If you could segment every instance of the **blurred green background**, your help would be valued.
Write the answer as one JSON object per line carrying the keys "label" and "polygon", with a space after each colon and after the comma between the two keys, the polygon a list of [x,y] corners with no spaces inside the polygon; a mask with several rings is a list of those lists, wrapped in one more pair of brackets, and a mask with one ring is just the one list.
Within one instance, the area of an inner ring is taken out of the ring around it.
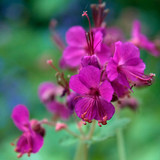
{"label": "blurred green background", "polygon": [[[89,5],[98,1],[88,0],[5,0],[1,0],[0,3],[0,110],[0,160],[16,160],[16,154],[13,147],[9,145],[20,133],[14,125],[10,117],[13,107],[18,104],[24,104],[29,108],[32,118],[40,119],[51,116],[40,102],[37,95],[37,89],[39,84],[44,81],[55,81],[54,75],[55,73],[51,68],[46,65],[46,60],[51,57],[57,66],[61,53],[52,41],[49,26],[51,18],[57,19],[58,23],[56,30],[65,41],[65,33],[72,25],[82,25],[87,27],[87,21],[80,16],[84,10],[88,10],[91,17]],[[124,132],[127,160],[160,160],[160,77],[160,58],[155,58],[143,50],[141,55],[147,67],[146,73],[152,72],[156,74],[155,82],[152,86],[140,89],[135,89],[133,94],[139,101],[140,105],[139,110],[135,112],[125,109],[121,112],[122,116],[131,118],[131,122],[125,127]],[[134,0],[130,1],[126,0],[107,0],[107,7],[111,10],[106,18],[108,26],[116,25],[122,29],[128,38],[130,35],[132,21],[136,18],[142,21],[143,32],[152,39],[160,37],[160,0]],[[30,156],[31,158],[24,156],[21,160],[55,160],[72,160],[75,152],[75,145],[63,146],[59,144],[59,139],[63,137],[63,132],[56,133],[53,128],[46,127],[47,133],[45,139],[45,144],[38,154]],[[93,144],[89,152],[90,160],[118,160],[117,144],[115,136],[105,141],[99,143]]]}

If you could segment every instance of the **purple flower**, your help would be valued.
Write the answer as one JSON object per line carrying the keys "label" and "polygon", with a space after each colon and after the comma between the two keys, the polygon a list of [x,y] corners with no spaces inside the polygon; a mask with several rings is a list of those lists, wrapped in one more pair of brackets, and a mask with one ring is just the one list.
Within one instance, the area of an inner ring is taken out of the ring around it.
{"label": "purple flower", "polygon": [[128,88],[130,88],[129,82],[133,82],[142,81],[142,82],[147,84],[150,83],[152,77],[144,75],[145,64],[144,63],[140,58],[140,53],[138,48],[131,43],[123,43],[119,41],[120,42],[116,42],[115,47],[115,52],[113,58],[111,58],[107,66],[106,72],[107,70],[107,75],[110,81],[112,81],[116,80],[121,84],[127,87]]}
{"label": "purple flower", "polygon": [[54,83],[50,82],[45,82],[43,83],[39,86],[38,92],[39,96],[39,97],[43,104],[46,106],[47,110],[53,114],[54,114],[54,119],[56,116],[56,121],[58,117],[59,118],[62,118],[60,119],[66,120],[70,117],[71,113],[69,109],[65,107],[65,105],[61,103],[57,102],[56,97],[57,93],[58,95],[59,89],[61,93],[63,91],[57,87]]}
{"label": "purple flower", "polygon": [[45,82],[41,84],[40,85],[38,90],[38,94],[40,99],[43,103],[47,103],[54,100],[57,92],[57,88],[55,84],[51,82]]}
{"label": "purple flower", "polygon": [[159,56],[160,54],[157,48],[156,49],[156,45],[148,39],[145,35],[141,33],[141,23],[137,20],[136,19],[133,23],[132,33],[132,37],[131,42],[137,46],[146,50],[150,52],[151,52],[151,54],[155,56]]}
{"label": "purple flower", "polygon": [[98,57],[101,63],[104,64],[110,55],[110,51],[108,47],[102,43],[103,34],[99,31],[95,32],[91,32],[92,36],[90,34],[90,38],[87,39],[86,33],[84,29],[80,26],[74,26],[69,29],[66,34],[66,39],[68,46],[65,50],[64,49],[62,60],[63,58],[63,63],[64,63],[72,68],[77,67],[80,65],[81,59],[83,56],[88,55],[96,54]]}
{"label": "purple flower", "polygon": [[19,138],[16,145],[15,151],[20,153],[19,154],[17,157],[19,158],[23,156],[23,154],[27,153],[29,157],[31,153],[36,153],[39,151],[43,144],[43,140],[44,132],[41,131],[44,130],[36,120],[32,121],[29,120],[29,112],[27,108],[23,105],[19,104],[21,105],[18,105],[13,109],[12,116],[11,116],[14,123],[18,129],[22,131],[22,135]]}
{"label": "purple flower", "polygon": [[59,118],[63,120],[67,120],[70,116],[72,114],[70,110],[68,108],[67,109],[65,105],[56,101],[52,101],[52,102],[46,104],[46,107],[50,113],[51,112],[53,115],[54,113],[54,118],[55,120],[59,119]]}
{"label": "purple flower", "polygon": [[129,97],[125,97],[125,98],[119,100],[118,103],[118,107],[122,109],[128,107],[133,110],[136,111],[137,110],[139,105],[137,100],[135,98],[131,97],[127,98]]}
{"label": "purple flower", "polygon": [[88,66],[81,69],[79,74],[72,76],[69,83],[71,89],[77,93],[81,96],[81,99],[76,103],[75,107],[75,111],[79,118],[80,118],[85,121],[90,123],[93,119],[98,120],[98,124],[102,123],[103,125],[107,124],[106,121],[112,118],[113,115],[115,111],[114,106],[110,103],[114,91],[110,83],[106,80],[102,82],[101,81],[101,71],[97,68],[92,66]]}
{"label": "purple flower", "polygon": [[72,114],[74,112],[75,106],[75,105],[80,98],[76,98],[80,95],[76,94],[78,93],[72,92],[71,91],[70,96],[69,94],[66,98],[66,103],[67,107],[71,112]]}

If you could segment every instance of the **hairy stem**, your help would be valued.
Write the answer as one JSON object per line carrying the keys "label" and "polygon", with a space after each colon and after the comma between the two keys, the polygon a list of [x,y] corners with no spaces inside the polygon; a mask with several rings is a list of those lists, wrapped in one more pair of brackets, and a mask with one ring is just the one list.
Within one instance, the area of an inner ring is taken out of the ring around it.
{"label": "hairy stem", "polygon": [[91,139],[94,133],[96,121],[94,120],[93,120],[89,133],[87,139]]}
{"label": "hairy stem", "polygon": [[88,153],[89,147],[87,143],[86,144],[84,140],[81,140],[78,145],[74,159],[75,160],[87,160],[88,158]]}
{"label": "hairy stem", "polygon": [[[125,146],[124,143],[123,133],[121,128],[117,129],[116,136],[117,134],[117,143],[119,158],[119,160],[126,160]],[[117,119],[119,119],[120,109],[117,105]]]}
{"label": "hairy stem", "polygon": [[117,132],[117,141],[119,156],[119,160],[126,160],[126,156],[125,152],[124,141],[122,129],[118,129]]}

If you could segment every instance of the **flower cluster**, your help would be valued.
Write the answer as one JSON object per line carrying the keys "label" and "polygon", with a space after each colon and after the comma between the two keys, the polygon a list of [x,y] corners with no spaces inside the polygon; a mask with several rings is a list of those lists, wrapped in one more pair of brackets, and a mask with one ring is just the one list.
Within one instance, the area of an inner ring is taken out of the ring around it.
{"label": "flower cluster", "polygon": [[[105,8],[105,3],[101,3],[97,5],[93,4],[91,6],[94,22],[93,28],[88,15],[86,11],[81,15],[88,18],[89,25],[89,29],[88,33],[82,26],[74,26],[69,29],[66,34],[66,38],[67,46],[65,46],[56,33],[52,36],[56,44],[63,50],[63,54],[59,64],[62,69],[68,69],[73,72],[72,76],[66,78],[65,74],[54,66],[52,60],[48,60],[47,63],[57,72],[56,75],[58,86],[51,82],[45,82],[40,85],[38,90],[38,94],[41,102],[46,106],[47,110],[53,114],[52,123],[47,121],[41,121],[33,120],[29,121],[29,114],[27,109],[22,104],[15,107],[12,114],[12,118],[15,124],[23,133],[17,143],[15,151],[21,153],[17,156],[20,157],[26,153],[37,153],[43,144],[44,129],[41,126],[42,123],[54,125],[57,131],[68,128],[66,124],[57,121],[62,120],[67,121],[74,112],[83,122],[83,124],[92,123],[93,120],[96,120],[99,126],[106,125],[107,121],[111,119],[115,112],[115,108],[112,102],[117,102],[120,109],[128,106],[134,110],[136,109],[138,104],[135,99],[130,96],[133,91],[133,87],[140,86],[148,86],[152,84],[152,80],[155,75],[153,74],[146,75],[144,72],[146,65],[140,57],[140,49],[142,48],[147,50],[155,56],[159,56],[160,55],[159,51],[154,43],[148,40],[146,36],[141,33],[140,24],[139,20],[134,22],[132,32],[132,36],[130,40],[126,41],[121,30],[115,27],[106,27],[104,20],[108,12]],[[59,102],[60,97],[64,101]]]}

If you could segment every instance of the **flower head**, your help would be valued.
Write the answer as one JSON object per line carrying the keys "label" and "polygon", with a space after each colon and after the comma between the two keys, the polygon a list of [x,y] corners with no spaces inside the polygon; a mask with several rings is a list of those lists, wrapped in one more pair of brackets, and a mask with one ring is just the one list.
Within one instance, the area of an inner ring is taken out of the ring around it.
{"label": "flower head", "polygon": [[113,105],[110,102],[112,98],[113,92],[114,92],[112,87],[110,83],[106,80],[103,82],[101,82],[101,71],[97,68],[92,66],[88,66],[81,69],[79,74],[72,76],[69,83],[71,89],[80,95],[81,99],[76,103],[75,107],[75,111],[79,118],[83,119],[82,120],[90,123],[93,119],[98,120],[99,125],[101,123],[105,125],[107,120],[111,119],[113,115],[115,110]]}
{"label": "flower head", "polygon": [[129,82],[133,83],[138,81],[142,81],[142,82],[147,84],[149,84],[152,78],[153,77],[144,75],[145,64],[144,63],[140,57],[140,53],[138,48],[131,43],[125,42],[127,43],[123,43],[119,41],[120,42],[116,42],[115,47],[115,52],[113,58],[111,58],[107,66],[107,69],[106,69],[109,80],[112,81],[117,80],[120,84],[125,86],[128,88],[130,88],[130,86]]}
{"label": "flower head", "polygon": [[56,99],[56,94],[62,94],[57,92],[61,91],[62,93],[62,90],[56,86],[55,85],[54,83],[50,82],[46,82],[42,83],[39,87],[38,91],[39,97],[43,104],[46,106],[47,110],[53,114],[54,114],[54,118],[55,116],[57,121],[57,118],[60,118],[64,120],[67,120],[71,114],[70,110],[63,104],[58,102]]}
{"label": "flower head", "polygon": [[145,35],[141,33],[141,25],[140,21],[136,20],[133,22],[132,37],[131,42],[137,46],[141,48],[145,49],[151,53],[151,54],[155,56],[159,56],[160,54],[160,53],[156,47],[155,43],[154,43],[148,39]]}
{"label": "flower head", "polygon": [[17,105],[13,110],[12,115],[12,119],[17,128],[22,131],[22,134],[18,140],[16,146],[15,151],[19,153],[18,158],[22,157],[22,155],[27,153],[29,157],[31,153],[35,153],[39,151],[43,144],[44,129],[40,126],[40,124],[37,120],[31,121],[29,119],[29,112],[27,108],[23,105]]}
{"label": "flower head", "polygon": [[80,26],[76,26],[72,27],[67,31],[66,35],[66,39],[68,46],[64,51],[63,54],[62,61],[63,59],[63,64],[67,65],[73,68],[75,67],[79,67],[80,65],[81,60],[83,56],[91,56],[95,54],[96,54],[99,59],[99,60],[102,65],[108,60],[111,55],[109,47],[102,43],[103,39],[103,34],[100,29],[91,28],[91,24],[89,18],[86,11],[82,15],[82,16],[86,16],[89,22],[89,32],[85,32],[85,30]]}
{"label": "flower head", "polygon": [[43,103],[47,103],[54,100],[57,92],[57,88],[55,84],[51,82],[45,82],[41,84],[40,85],[38,90],[38,94],[40,99]]}

